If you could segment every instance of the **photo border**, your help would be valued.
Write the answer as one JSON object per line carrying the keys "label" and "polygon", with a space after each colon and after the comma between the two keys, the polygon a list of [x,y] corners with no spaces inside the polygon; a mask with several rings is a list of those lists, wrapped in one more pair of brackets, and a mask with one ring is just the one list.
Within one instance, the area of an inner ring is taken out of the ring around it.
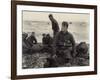
{"label": "photo border", "polygon": [[[88,5],[72,4],[57,3],[41,2],[25,1],[14,1],[12,0],[11,3],[11,78],[12,80],[19,79],[24,79],[35,78],[39,78],[54,77],[68,76],[72,76],[87,75],[92,75],[97,74],[97,6],[95,5]],[[34,75],[36,74],[32,75],[17,75],[17,56],[16,58],[17,54],[17,5],[25,5],[38,6],[42,6],[53,7],[57,7],[70,8],[74,8],[89,9],[93,9],[94,11],[94,71],[77,72],[65,73],[56,73],[50,74],[52,73],[48,74],[38,74]]]}

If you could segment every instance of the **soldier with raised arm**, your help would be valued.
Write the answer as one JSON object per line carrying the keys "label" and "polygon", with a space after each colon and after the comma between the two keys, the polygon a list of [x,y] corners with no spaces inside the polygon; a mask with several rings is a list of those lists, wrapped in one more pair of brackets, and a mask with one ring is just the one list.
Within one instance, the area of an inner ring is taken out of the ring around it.
{"label": "soldier with raised arm", "polygon": [[58,23],[54,18],[52,14],[49,14],[49,18],[52,24],[53,36],[54,38],[55,36],[59,31],[59,27]]}
{"label": "soldier with raised arm", "polygon": [[[61,31],[55,36],[55,39],[54,39],[54,47],[55,47],[55,52],[57,57],[61,59],[61,60],[58,60],[58,62],[59,64],[62,64],[62,63],[71,63],[71,60],[75,52],[75,41],[73,35],[68,31],[68,22],[63,21],[62,23]],[[64,62],[61,62],[64,61]],[[61,61],[61,60],[63,60]]]}

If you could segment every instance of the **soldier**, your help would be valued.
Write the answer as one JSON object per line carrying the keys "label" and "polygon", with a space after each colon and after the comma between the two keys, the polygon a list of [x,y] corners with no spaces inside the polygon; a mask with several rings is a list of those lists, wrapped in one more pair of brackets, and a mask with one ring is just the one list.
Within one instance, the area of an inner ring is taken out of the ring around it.
{"label": "soldier", "polygon": [[46,43],[46,34],[42,34],[43,38],[42,39],[42,44],[45,45]]}
{"label": "soldier", "polygon": [[73,35],[69,32],[68,31],[68,22],[62,22],[62,26],[61,31],[55,36],[54,43],[54,48],[55,46],[54,51],[55,52],[57,57],[59,58],[57,58],[58,60],[57,64],[58,63],[57,65],[65,63],[70,63],[73,55],[75,51],[75,41]]}
{"label": "soldier", "polygon": [[45,33],[41,35],[43,36],[42,39],[42,43],[43,47],[41,51],[44,52],[46,52],[47,48],[47,44],[46,35]]}
{"label": "soldier", "polygon": [[33,32],[32,31],[31,36],[28,37],[27,40],[32,48],[33,44],[37,44],[37,40],[35,36],[35,32]]}
{"label": "soldier", "polygon": [[47,43],[48,47],[51,47],[53,40],[51,36],[49,35],[51,34],[47,34],[46,37],[46,45]]}
{"label": "soldier", "polygon": [[53,35],[55,38],[55,36],[59,31],[59,27],[58,23],[54,18],[52,14],[51,15],[50,13],[49,18],[52,24]]}
{"label": "soldier", "polygon": [[22,36],[22,44],[23,52],[24,54],[29,53],[29,52],[31,49],[31,47],[27,41],[27,39],[26,39],[28,35],[27,33],[23,33]]}
{"label": "soldier", "polygon": [[49,35],[51,34],[48,34],[43,38],[44,42],[43,47],[43,51],[51,53],[52,51],[52,44],[53,40],[51,36]]}
{"label": "soldier", "polygon": [[76,62],[74,59],[75,62],[74,62],[76,65],[85,66],[89,65],[89,57],[88,48],[88,44],[85,42],[81,42],[76,46],[76,50],[77,54],[75,60],[76,58]]}
{"label": "soldier", "polygon": [[85,54],[89,53],[88,52],[88,46],[86,42],[81,42],[76,46],[77,56],[79,57],[83,57],[84,56],[85,58]]}

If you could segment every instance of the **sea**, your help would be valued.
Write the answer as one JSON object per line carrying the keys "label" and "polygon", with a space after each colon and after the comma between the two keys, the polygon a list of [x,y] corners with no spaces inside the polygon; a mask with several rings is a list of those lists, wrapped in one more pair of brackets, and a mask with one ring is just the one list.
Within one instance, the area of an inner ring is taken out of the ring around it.
{"label": "sea", "polygon": [[[35,35],[38,42],[41,43],[42,41],[42,35],[43,33],[48,34],[52,35],[50,36],[53,37],[53,35],[52,26],[50,21],[31,21],[25,20],[24,22],[23,20],[22,31],[23,32],[28,33],[28,36],[30,36],[31,32],[35,32]],[[84,42],[89,43],[89,23],[85,22],[68,22],[69,24],[68,31],[72,34],[74,38],[76,43]],[[61,30],[61,26],[62,22],[58,22],[60,30]]]}

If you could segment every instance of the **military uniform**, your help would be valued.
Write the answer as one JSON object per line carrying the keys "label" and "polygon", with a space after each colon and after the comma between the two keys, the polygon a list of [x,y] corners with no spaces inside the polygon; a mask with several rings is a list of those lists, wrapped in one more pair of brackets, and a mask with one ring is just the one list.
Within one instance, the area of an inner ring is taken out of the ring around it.
{"label": "military uniform", "polygon": [[[26,32],[25,34],[22,35],[23,39],[22,40],[22,48],[23,50],[22,49],[23,54],[29,53],[31,49],[31,47],[26,38],[27,36]],[[26,36],[26,37],[25,38],[25,36]]]}
{"label": "military uniform", "polygon": [[52,26],[53,34],[54,38],[55,36],[59,31],[59,27],[58,22],[54,19],[52,21],[51,19]]}
{"label": "military uniform", "polygon": [[37,40],[36,40],[35,36],[30,35],[32,36],[28,37],[28,39],[27,40],[31,47],[34,45],[32,44],[37,44]]}
{"label": "military uniform", "polygon": [[47,35],[44,39],[43,37],[44,42],[43,47],[43,51],[46,52],[50,52],[51,54],[52,50],[52,44],[53,40],[51,36],[49,35]]}
{"label": "military uniform", "polygon": [[[56,50],[56,54],[58,58],[62,58],[63,59],[64,63],[67,63],[67,61],[69,61],[70,59],[72,59],[72,52],[74,52],[74,48],[75,48],[75,41],[72,34],[67,31],[65,34],[63,31],[61,31],[56,36],[54,40],[54,45],[56,49],[55,50]],[[60,62],[60,63],[63,63],[63,62]],[[58,63],[59,63],[59,62]]]}
{"label": "military uniform", "polygon": [[75,64],[81,66],[88,66],[89,64],[89,57],[88,48],[88,44],[85,43],[87,42],[82,42],[76,46],[77,55],[76,56],[76,60],[74,60]]}

